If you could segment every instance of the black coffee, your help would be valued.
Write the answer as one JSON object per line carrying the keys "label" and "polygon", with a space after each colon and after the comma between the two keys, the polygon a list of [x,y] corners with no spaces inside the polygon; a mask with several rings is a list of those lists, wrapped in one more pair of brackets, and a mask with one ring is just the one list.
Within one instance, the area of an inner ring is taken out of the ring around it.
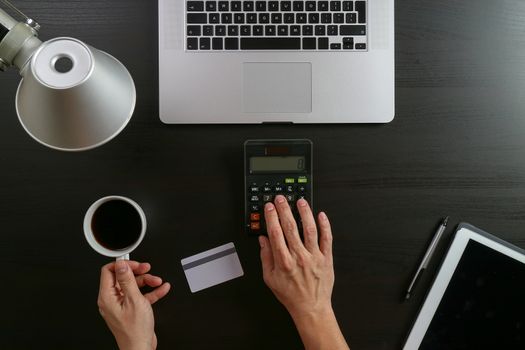
{"label": "black coffee", "polygon": [[135,243],[140,237],[142,229],[142,223],[141,218],[134,206],[127,202],[119,199],[115,199],[104,203],[98,207],[93,215],[91,223],[91,227],[95,238],[99,244],[108,249],[115,250],[121,250],[127,248]]}

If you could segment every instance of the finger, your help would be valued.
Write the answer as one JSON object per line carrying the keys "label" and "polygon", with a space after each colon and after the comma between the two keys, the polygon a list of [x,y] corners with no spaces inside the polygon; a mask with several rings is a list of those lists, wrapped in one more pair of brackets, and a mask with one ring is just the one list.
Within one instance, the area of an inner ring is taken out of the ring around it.
{"label": "finger", "polygon": [[136,276],[137,287],[141,288],[145,286],[153,287],[157,287],[161,285],[162,284],[162,280],[160,277],[149,274],[143,274],[145,275]]}
{"label": "finger", "polygon": [[[139,275],[144,274],[150,271],[151,267],[152,266],[148,263],[140,263],[136,261],[134,261],[128,260],[127,262],[129,267],[131,268],[134,274]],[[115,263],[111,263],[110,265],[110,271],[115,272]]]}
{"label": "finger", "polygon": [[110,294],[112,294],[115,283],[116,282],[114,272],[113,274],[112,269],[114,269],[114,262],[102,266],[101,270],[100,283],[99,291],[99,295],[104,297]]}
{"label": "finger", "polygon": [[286,263],[291,260],[291,256],[286,243],[275,207],[272,203],[267,203],[265,206],[265,218],[269,241],[275,263],[276,263],[282,266]]}
{"label": "finger", "polygon": [[262,264],[263,275],[269,273],[273,270],[274,266],[274,263],[273,256],[268,238],[263,236],[259,236],[259,241],[261,249],[260,252],[260,256]]}
{"label": "finger", "polygon": [[115,264],[115,273],[116,279],[125,297],[129,298],[134,299],[140,296],[141,294],[136,282],[135,277],[132,270],[128,264],[126,260],[118,260]]}
{"label": "finger", "polygon": [[330,223],[325,213],[321,212],[318,216],[318,221],[320,229],[320,249],[322,253],[326,256],[332,257],[332,246],[333,238]]}
{"label": "finger", "polygon": [[304,249],[304,246],[301,240],[295,219],[287,202],[285,197],[281,195],[277,195],[275,201],[280,223],[290,250],[298,252]]}
{"label": "finger", "polygon": [[317,228],[315,220],[310,207],[305,199],[298,199],[297,204],[298,210],[300,215],[303,227],[303,233],[305,245],[306,249],[311,253],[319,251],[318,236]]}
{"label": "finger", "polygon": [[171,287],[171,285],[170,284],[166,282],[159,287],[152,291],[148,293],[144,294],[144,297],[151,303],[149,304],[153,304],[165,296],[169,291]]}

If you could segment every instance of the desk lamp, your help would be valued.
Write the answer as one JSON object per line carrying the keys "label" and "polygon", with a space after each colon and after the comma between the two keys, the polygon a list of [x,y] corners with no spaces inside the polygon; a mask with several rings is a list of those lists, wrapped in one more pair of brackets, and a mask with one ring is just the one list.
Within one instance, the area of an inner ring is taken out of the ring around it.
{"label": "desk lamp", "polygon": [[117,59],[74,38],[61,37],[42,42],[36,37],[40,28],[39,24],[26,16],[6,0],[0,1],[22,20],[18,21],[0,8],[0,71],[12,66],[18,69],[22,77],[16,96],[16,110],[20,121],[27,133],[40,143],[54,149],[66,151],[80,151],[90,149],[106,143],[122,131],[131,118],[135,106],[136,96],[134,83],[128,71]]}

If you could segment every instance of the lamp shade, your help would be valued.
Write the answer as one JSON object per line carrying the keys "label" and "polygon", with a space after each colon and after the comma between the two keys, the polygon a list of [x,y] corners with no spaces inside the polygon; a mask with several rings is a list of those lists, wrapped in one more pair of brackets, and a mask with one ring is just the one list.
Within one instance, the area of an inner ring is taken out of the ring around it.
{"label": "lamp shade", "polygon": [[78,151],[90,149],[106,143],[122,131],[131,118],[136,103],[136,93],[133,79],[125,67],[114,57],[102,51],[93,48],[76,39],[63,37],[53,39],[43,43],[34,53],[29,63],[21,71],[23,78],[19,85],[16,97],[16,106],[19,119],[26,131],[39,142],[51,148],[67,151]]}

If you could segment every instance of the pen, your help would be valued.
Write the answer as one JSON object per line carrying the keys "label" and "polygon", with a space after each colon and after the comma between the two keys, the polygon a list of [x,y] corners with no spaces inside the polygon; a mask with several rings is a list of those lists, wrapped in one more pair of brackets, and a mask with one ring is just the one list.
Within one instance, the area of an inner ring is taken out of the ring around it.
{"label": "pen", "polygon": [[447,216],[438,228],[424,256],[418,268],[418,269],[409,286],[404,300],[408,300],[411,296],[412,291],[419,277],[422,273],[424,269],[426,269],[429,262],[442,235],[446,228],[449,217]]}

